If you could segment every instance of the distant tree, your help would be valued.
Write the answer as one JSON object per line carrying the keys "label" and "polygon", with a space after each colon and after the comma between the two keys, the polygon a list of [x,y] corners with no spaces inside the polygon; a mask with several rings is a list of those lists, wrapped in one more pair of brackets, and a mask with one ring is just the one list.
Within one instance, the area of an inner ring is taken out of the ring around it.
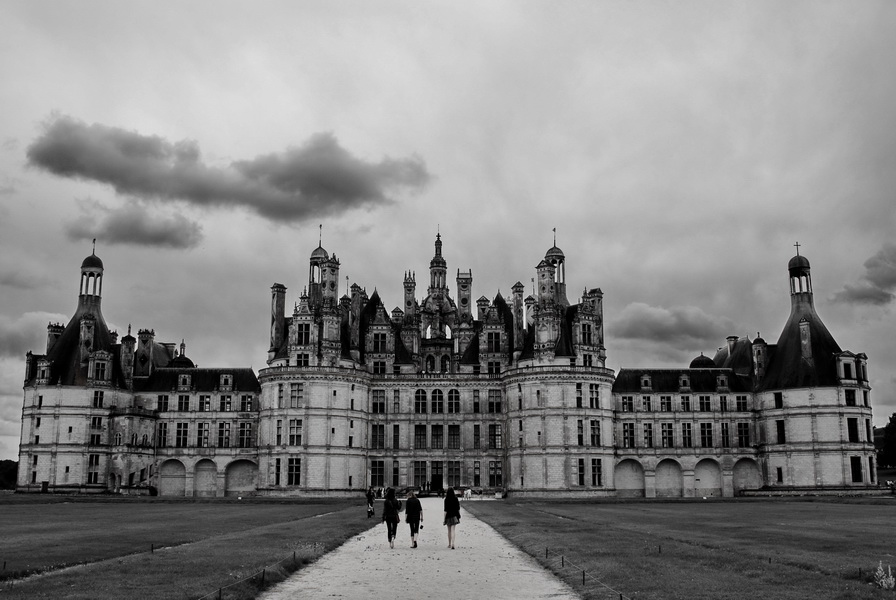
{"label": "distant tree", "polygon": [[878,458],[879,464],[883,466],[896,466],[896,412],[890,416],[889,422],[884,430],[883,446]]}
{"label": "distant tree", "polygon": [[0,489],[15,489],[17,476],[17,469],[18,465],[17,461],[9,460],[0,460]]}

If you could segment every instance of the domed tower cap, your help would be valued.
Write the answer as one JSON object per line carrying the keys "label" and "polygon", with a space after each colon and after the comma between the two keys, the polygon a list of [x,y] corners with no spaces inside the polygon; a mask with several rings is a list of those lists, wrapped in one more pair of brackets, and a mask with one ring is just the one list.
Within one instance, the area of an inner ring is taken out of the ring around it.
{"label": "domed tower cap", "polygon": [[557,246],[553,246],[546,252],[545,256],[545,260],[550,263],[554,263],[565,258],[563,251]]}
{"label": "domed tower cap", "polygon": [[808,260],[805,256],[801,255],[797,255],[790,259],[788,265],[788,269],[791,270],[797,269],[802,270],[810,268],[810,264]]}
{"label": "domed tower cap", "polygon": [[312,253],[310,258],[317,261],[329,259],[329,254],[322,246],[318,246]]}
{"label": "domed tower cap", "polygon": [[94,254],[92,254],[85,258],[82,263],[81,269],[94,268],[103,269],[103,263],[101,259]]}
{"label": "domed tower cap", "polygon": [[689,366],[690,369],[702,369],[715,368],[716,366],[715,362],[710,358],[706,356],[701,353],[699,356],[692,360]]}

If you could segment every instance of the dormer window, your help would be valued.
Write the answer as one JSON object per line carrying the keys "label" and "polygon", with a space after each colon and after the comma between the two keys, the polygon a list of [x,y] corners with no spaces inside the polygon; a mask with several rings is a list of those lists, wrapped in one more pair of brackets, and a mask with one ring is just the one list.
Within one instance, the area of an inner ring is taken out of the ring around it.
{"label": "dormer window", "polygon": [[191,383],[191,376],[182,374],[178,376],[179,389],[186,389],[190,387]]}
{"label": "dormer window", "polygon": [[844,361],[843,366],[843,377],[846,379],[853,379],[853,371],[852,364]]}
{"label": "dormer window", "polygon": [[219,382],[219,386],[222,391],[230,391],[233,384],[233,380],[232,375],[228,374],[221,374]]}
{"label": "dormer window", "polygon": [[727,376],[723,375],[719,375],[717,378],[717,387],[720,388],[727,388],[728,386],[728,381]]}
{"label": "dormer window", "polygon": [[641,376],[641,388],[644,389],[650,389],[652,386],[652,379],[650,375],[645,375]]}
{"label": "dormer window", "polygon": [[681,388],[688,388],[690,387],[689,382],[689,377],[686,375],[682,375],[679,380],[679,384]]}

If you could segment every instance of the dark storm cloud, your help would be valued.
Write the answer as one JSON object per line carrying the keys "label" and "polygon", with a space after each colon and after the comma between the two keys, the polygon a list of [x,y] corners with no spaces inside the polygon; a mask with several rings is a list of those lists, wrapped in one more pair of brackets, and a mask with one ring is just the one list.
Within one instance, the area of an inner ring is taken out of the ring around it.
{"label": "dark storm cloud", "polygon": [[896,296],[893,292],[896,288],[896,245],[886,242],[881,249],[864,263],[865,271],[856,285],[844,284],[844,289],[836,294],[833,299],[838,302],[879,305],[884,305],[893,301]]}
{"label": "dark storm cloud", "polygon": [[[67,323],[68,317],[58,314],[39,312],[25,314],[14,320],[0,316],[0,357],[12,357],[24,359],[25,353],[29,350],[41,355],[45,351],[46,333],[46,328],[49,322]],[[24,361],[22,366],[24,370]]]}
{"label": "dark storm cloud", "polygon": [[66,232],[69,238],[76,241],[95,238],[109,244],[122,244],[176,248],[191,248],[197,246],[202,240],[201,226],[179,214],[168,216],[149,213],[147,208],[135,202],[131,202],[123,207],[111,209],[100,204],[82,205],[83,214],[73,222],[66,225]]}
{"label": "dark storm cloud", "polygon": [[384,159],[378,163],[369,163],[352,156],[331,133],[316,134],[301,146],[232,163],[227,169],[209,166],[202,161],[198,143],[189,139],[173,143],[161,138],[98,124],[89,125],[68,116],[53,116],[44,126],[44,132],[26,149],[29,164],[61,176],[95,181],[111,185],[119,193],[146,199],[181,200],[198,206],[228,206],[249,208],[270,219],[290,221],[341,212],[359,206],[390,203],[388,194],[399,189],[420,190],[431,178],[421,158]]}
{"label": "dark storm cloud", "polygon": [[698,308],[689,306],[667,308],[651,306],[643,303],[635,302],[626,306],[608,326],[608,334],[615,338],[650,341],[688,347],[716,348],[727,336],[736,334],[734,323],[726,318],[710,316]]}

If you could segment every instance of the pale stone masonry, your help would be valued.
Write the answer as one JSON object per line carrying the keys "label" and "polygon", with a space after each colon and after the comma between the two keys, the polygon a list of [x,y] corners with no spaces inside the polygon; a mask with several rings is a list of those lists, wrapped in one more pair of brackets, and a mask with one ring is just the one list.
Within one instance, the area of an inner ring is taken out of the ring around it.
{"label": "pale stone masonry", "polygon": [[27,354],[18,491],[151,493],[193,496],[256,495],[291,496],[358,494],[367,487],[464,486],[519,495],[655,497],[728,496],[762,488],[794,492],[875,489],[867,356],[841,350],[815,312],[808,259],[799,255],[790,260],[791,314],[776,344],[733,336],[711,357],[702,355],[683,369],[623,369],[616,373],[606,367],[602,290],[588,287],[574,305],[567,297],[565,254],[554,245],[536,266],[531,296],[518,281],[509,297],[474,298],[472,270],[456,271],[454,297],[449,289],[441,236],[437,236],[426,295],[419,301],[415,272],[404,273],[402,305],[388,312],[376,291],[370,296],[356,283],[340,297],[338,259],[319,246],[310,254],[308,279],[287,313],[287,287],[276,282],[271,289],[271,329],[267,366],[256,375],[250,368],[199,369],[187,356],[185,344],[159,343],[150,328],[121,338],[109,331],[100,310],[104,264],[93,254],[82,262],[78,307],[68,326],[49,324],[46,355]]}

